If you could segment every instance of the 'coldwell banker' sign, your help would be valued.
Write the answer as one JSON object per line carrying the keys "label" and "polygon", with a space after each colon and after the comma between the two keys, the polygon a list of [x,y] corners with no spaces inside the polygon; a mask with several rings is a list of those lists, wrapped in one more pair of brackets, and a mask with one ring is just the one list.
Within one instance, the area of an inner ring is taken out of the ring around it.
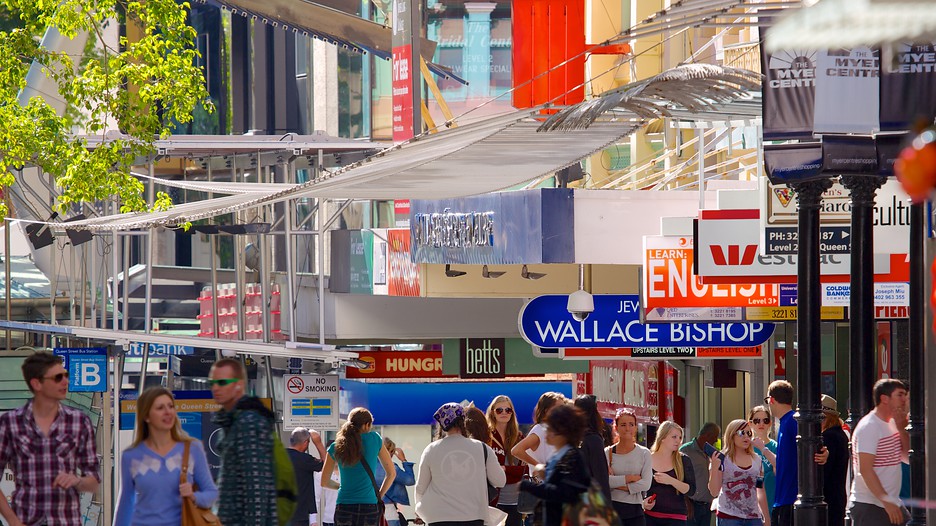
{"label": "'coldwell banker' sign", "polygon": [[525,305],[519,316],[519,329],[524,339],[532,345],[545,348],[573,348],[584,347],[601,348],[666,347],[749,347],[761,345],[769,339],[774,330],[773,324],[757,323],[693,323],[643,324],[640,320],[640,303],[638,295],[594,295],[594,311],[582,322],[576,321],[566,309],[568,296],[562,295],[548,295],[535,298]]}

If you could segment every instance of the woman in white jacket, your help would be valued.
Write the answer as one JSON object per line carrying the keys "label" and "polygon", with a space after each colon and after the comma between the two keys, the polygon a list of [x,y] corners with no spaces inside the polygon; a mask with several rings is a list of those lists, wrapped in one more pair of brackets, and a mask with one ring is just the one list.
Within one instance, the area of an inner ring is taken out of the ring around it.
{"label": "woman in white jacket", "polygon": [[506,474],[499,464],[497,456],[489,446],[479,441],[467,438],[465,431],[464,409],[458,404],[448,402],[438,409],[434,416],[445,436],[427,446],[421,457],[415,489],[416,513],[428,526],[482,526],[488,515],[488,484],[498,488],[506,484]]}

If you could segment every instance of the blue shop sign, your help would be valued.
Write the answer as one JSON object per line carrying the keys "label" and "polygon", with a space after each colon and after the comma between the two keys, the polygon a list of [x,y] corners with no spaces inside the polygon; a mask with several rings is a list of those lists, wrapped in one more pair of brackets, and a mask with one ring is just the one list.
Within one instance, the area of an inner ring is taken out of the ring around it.
{"label": "blue shop sign", "polygon": [[[194,346],[189,346],[177,344],[155,343],[149,343],[149,356],[193,355],[195,351]],[[127,357],[142,357],[144,349],[145,343],[141,342],[131,342],[126,354]]]}
{"label": "blue shop sign", "polygon": [[584,347],[607,348],[662,347],[748,347],[761,345],[769,339],[774,330],[774,324],[756,323],[693,323],[643,324],[640,319],[640,300],[638,295],[594,295],[594,311],[583,322],[576,321],[567,310],[568,295],[548,295],[535,298],[525,305],[519,316],[519,327],[522,337],[532,345],[547,348],[573,348]]}

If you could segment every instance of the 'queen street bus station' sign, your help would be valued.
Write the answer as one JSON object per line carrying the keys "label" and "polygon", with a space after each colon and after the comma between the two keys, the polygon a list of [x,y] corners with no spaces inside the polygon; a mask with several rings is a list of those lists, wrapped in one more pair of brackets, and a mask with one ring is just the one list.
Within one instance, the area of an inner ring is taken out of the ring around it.
{"label": "'queen street bus station' sign", "polygon": [[594,311],[583,321],[576,321],[567,310],[568,295],[547,295],[534,298],[524,306],[519,315],[519,329],[523,338],[532,345],[544,348],[570,348],[591,347],[595,348],[648,347],[749,347],[761,345],[769,339],[774,330],[773,324],[757,323],[682,323],[650,324],[640,323],[640,300],[638,295],[594,295]]}

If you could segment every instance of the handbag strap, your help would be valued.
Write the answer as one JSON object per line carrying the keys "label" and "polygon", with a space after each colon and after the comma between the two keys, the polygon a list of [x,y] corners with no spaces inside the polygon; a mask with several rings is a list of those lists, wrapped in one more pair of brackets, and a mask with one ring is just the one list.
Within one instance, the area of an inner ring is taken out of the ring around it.
{"label": "handbag strap", "polygon": [[189,462],[190,445],[190,441],[185,441],[180,476],[180,484],[185,484],[187,481],[187,473]]}
{"label": "handbag strap", "polygon": [[377,498],[378,504],[383,500],[381,499],[375,477],[371,468],[366,460],[362,454],[361,463],[370,478]]}

